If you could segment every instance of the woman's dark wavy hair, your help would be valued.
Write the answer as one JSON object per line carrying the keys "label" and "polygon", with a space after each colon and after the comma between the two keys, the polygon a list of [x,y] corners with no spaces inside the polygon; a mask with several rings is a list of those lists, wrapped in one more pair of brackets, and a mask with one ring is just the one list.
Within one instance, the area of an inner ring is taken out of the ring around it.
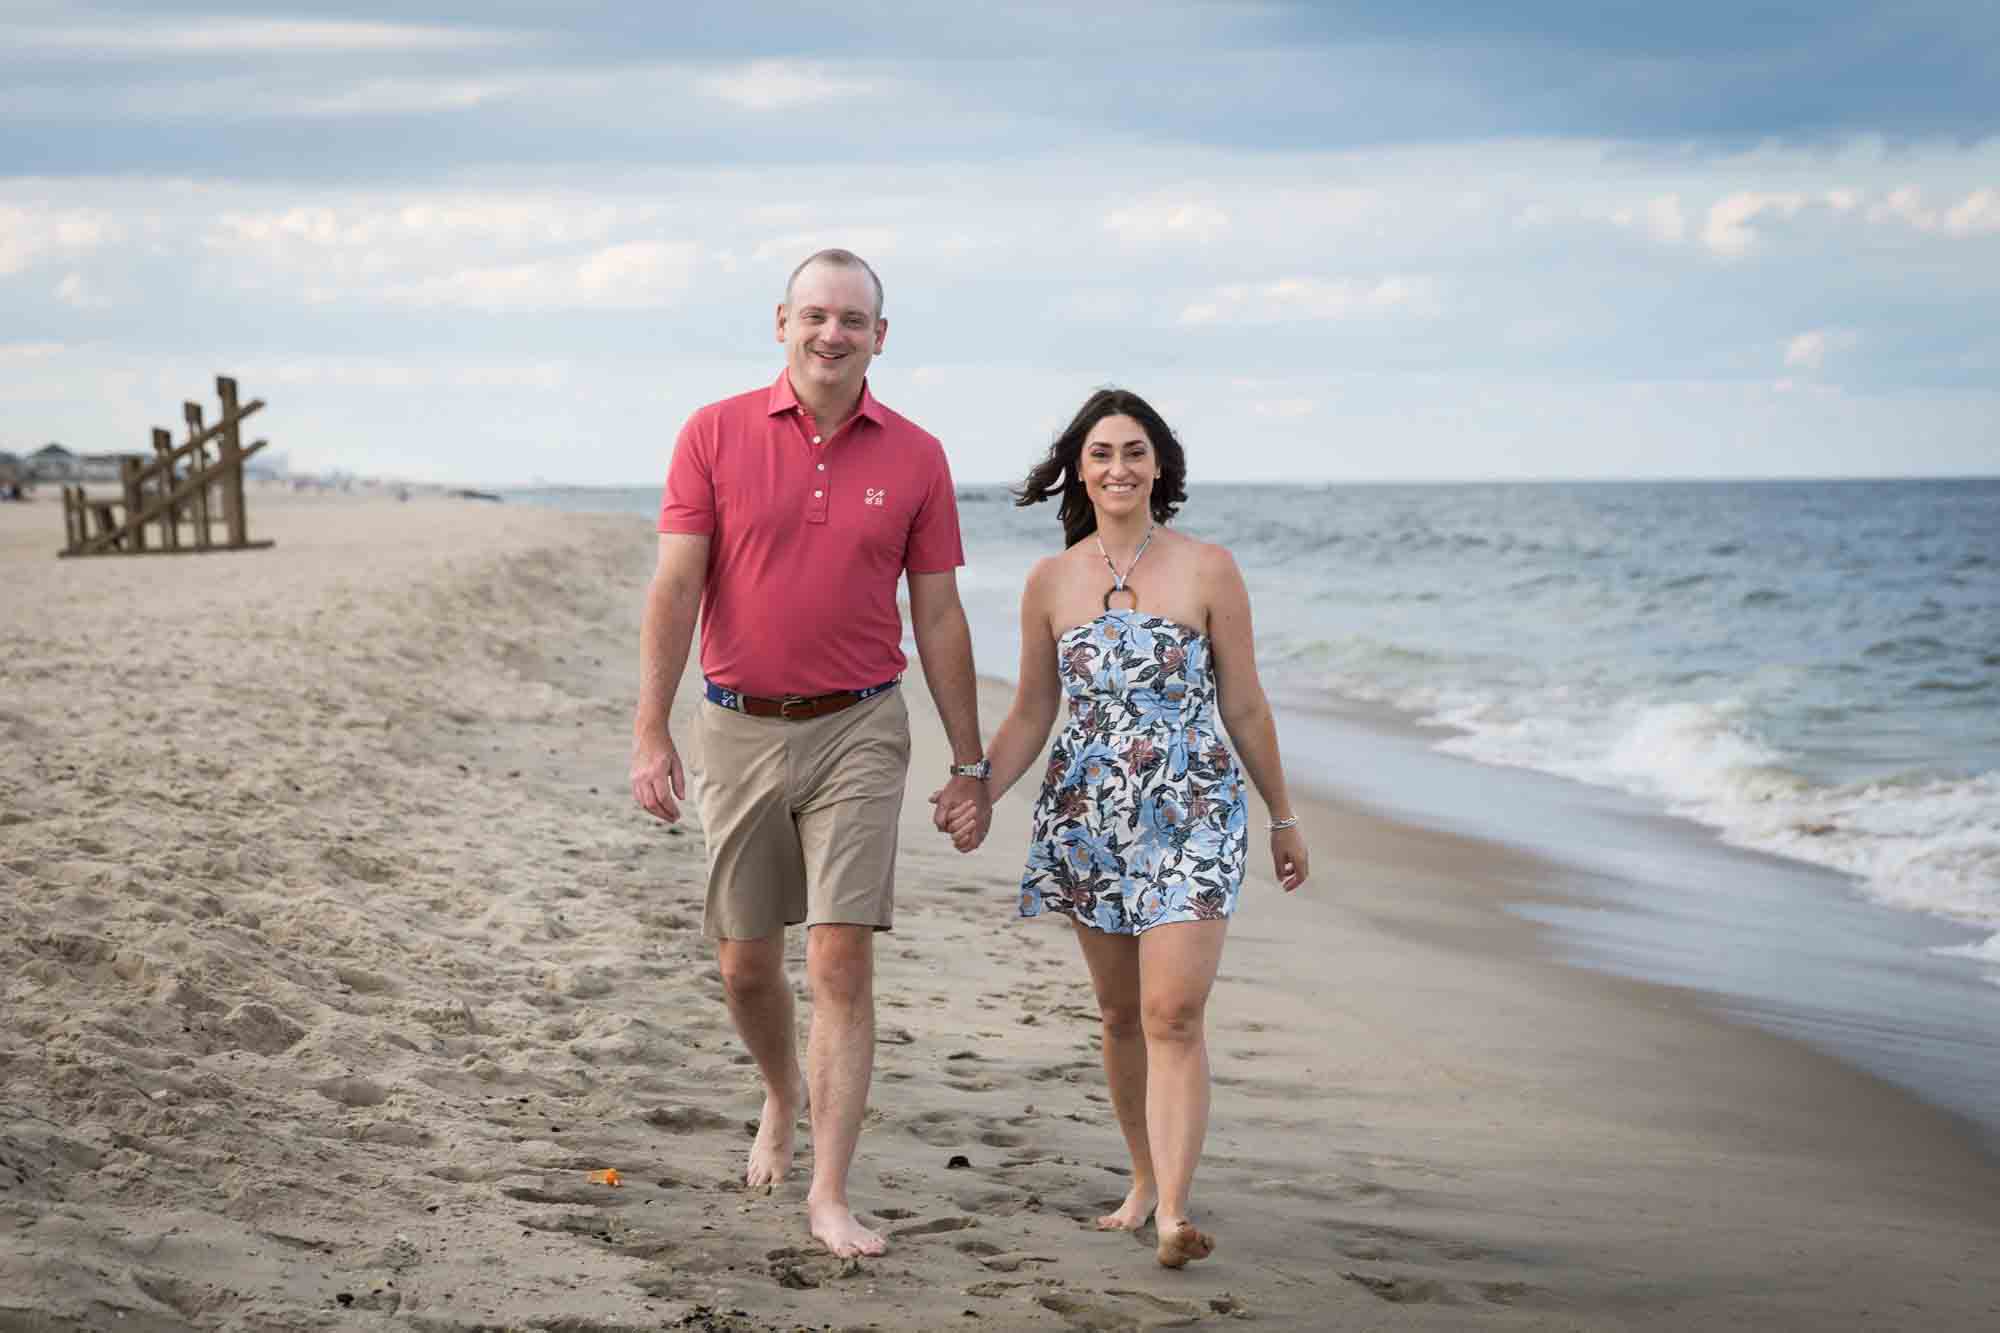
{"label": "woman's dark wavy hair", "polygon": [[1152,443],[1159,469],[1150,495],[1150,509],[1155,522],[1167,522],[1186,499],[1184,449],[1164,420],[1141,396],[1123,389],[1109,387],[1094,391],[1051,445],[1046,457],[1031,470],[1022,486],[1014,492],[1016,506],[1026,507],[1060,495],[1059,518],[1063,525],[1066,548],[1096,531],[1096,516],[1080,476],[1080,458],[1085,439],[1098,423],[1109,416],[1127,415],[1140,423]]}

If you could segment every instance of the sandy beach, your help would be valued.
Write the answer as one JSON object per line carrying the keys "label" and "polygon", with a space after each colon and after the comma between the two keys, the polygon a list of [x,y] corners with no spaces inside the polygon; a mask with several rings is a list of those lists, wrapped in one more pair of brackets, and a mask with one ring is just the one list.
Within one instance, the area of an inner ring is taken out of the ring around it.
{"label": "sandy beach", "polygon": [[[1716,1018],[1691,994],[1564,968],[1506,903],[1560,898],[1563,866],[1391,820],[1344,799],[1341,772],[1295,772],[1315,876],[1288,900],[1256,858],[1210,1013],[1215,1118],[1193,1202],[1219,1253],[1180,1273],[1157,1269],[1147,1244],[1086,1226],[1122,1194],[1123,1151],[1103,1093],[1090,988],[1064,924],[1014,916],[1032,790],[1009,795],[982,850],[961,858],[930,827],[924,799],[947,761],[929,698],[914,672],[907,688],[916,740],[893,933],[879,940],[877,1078],[852,1184],[857,1210],[891,1236],[888,1256],[844,1264],[817,1252],[804,1227],[804,1171],[771,1195],[745,1193],[740,1168],[760,1099],[701,936],[700,828],[665,829],[632,806],[625,777],[641,594],[654,549],[645,521],[452,500],[254,495],[250,525],[271,550],[168,558],[61,560],[58,505],[0,505],[0,1330],[177,1330],[1128,1329],[1976,1329],[2000,1326],[2000,1170],[1959,1122],[1825,1056]],[[997,684],[982,701],[989,733],[1006,708]]]}

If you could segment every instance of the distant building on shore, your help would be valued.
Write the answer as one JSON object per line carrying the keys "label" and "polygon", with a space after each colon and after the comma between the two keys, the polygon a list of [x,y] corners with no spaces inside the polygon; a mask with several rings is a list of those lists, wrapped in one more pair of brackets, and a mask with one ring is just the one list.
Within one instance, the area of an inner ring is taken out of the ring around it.
{"label": "distant building on shore", "polygon": [[28,456],[27,462],[30,480],[45,482],[70,482],[83,480],[82,458],[58,443],[51,442]]}
{"label": "distant building on shore", "polygon": [[79,454],[58,443],[51,442],[27,456],[26,460],[18,460],[22,473],[20,480],[23,484],[34,483],[113,482],[120,479],[122,460],[131,455],[122,452]]}

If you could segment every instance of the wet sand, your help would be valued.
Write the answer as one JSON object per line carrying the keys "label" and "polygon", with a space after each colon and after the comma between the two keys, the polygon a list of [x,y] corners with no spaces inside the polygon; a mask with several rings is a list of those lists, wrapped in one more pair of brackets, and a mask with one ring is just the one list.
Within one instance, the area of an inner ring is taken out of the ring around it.
{"label": "wet sand", "polygon": [[[273,550],[166,559],[56,561],[61,517],[53,503],[0,508],[0,1329],[1140,1328],[1173,1324],[1286,1328],[1977,1328],[1999,1321],[2000,1175],[1955,1121],[1806,1048],[1716,1019],[1690,994],[1565,968],[1507,904],[1560,899],[1566,871],[1548,860],[1387,819],[1341,799],[1341,773],[1301,775],[1333,798],[1304,802],[1315,880],[1287,900],[1259,855],[1210,1014],[1216,1105],[1194,1208],[1218,1253],[1177,1273],[1155,1266],[1149,1241],[1087,1229],[1123,1193],[1123,1153],[1104,1100],[1089,989],[1065,925],[1013,915],[1031,791],[1010,795],[982,852],[959,858],[927,823],[945,751],[920,680],[909,682],[916,739],[895,932],[880,941],[877,1081],[852,1185],[857,1208],[892,1237],[887,1257],[846,1265],[816,1252],[803,1224],[804,1170],[768,1196],[739,1185],[758,1095],[700,936],[700,831],[668,832],[632,807],[624,784],[639,605],[653,544],[644,522],[459,502],[256,496],[251,525]],[[988,687],[983,717],[997,724],[1005,692]]]}

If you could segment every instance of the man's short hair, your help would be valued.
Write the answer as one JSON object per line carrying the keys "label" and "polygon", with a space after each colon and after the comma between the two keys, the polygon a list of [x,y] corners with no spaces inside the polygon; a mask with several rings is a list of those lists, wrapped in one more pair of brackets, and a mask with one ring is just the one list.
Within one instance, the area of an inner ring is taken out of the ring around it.
{"label": "man's short hair", "polygon": [[817,262],[837,267],[850,268],[858,267],[867,274],[873,283],[876,295],[875,316],[880,319],[883,307],[883,287],[880,279],[871,266],[853,252],[840,248],[828,248],[817,252],[807,258],[794,269],[788,279],[785,291],[785,304],[789,307],[792,302],[792,291],[798,275]]}

